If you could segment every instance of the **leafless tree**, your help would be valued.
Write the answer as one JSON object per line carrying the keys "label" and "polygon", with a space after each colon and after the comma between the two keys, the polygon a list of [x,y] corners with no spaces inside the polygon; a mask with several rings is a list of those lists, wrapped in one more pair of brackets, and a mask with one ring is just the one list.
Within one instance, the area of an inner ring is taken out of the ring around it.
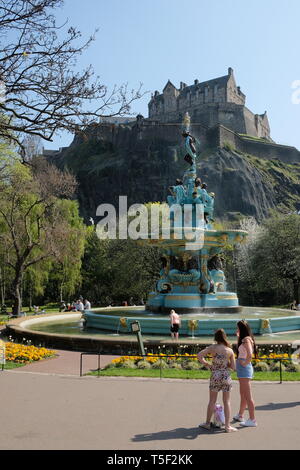
{"label": "leafless tree", "polygon": [[129,114],[132,102],[141,97],[141,84],[137,90],[129,90],[127,84],[115,86],[110,91],[94,73],[91,66],[81,72],[75,67],[79,56],[86,50],[95,38],[95,33],[82,43],[80,31],[66,23],[59,25],[53,13],[63,5],[63,0],[0,0],[0,134],[0,138],[8,139],[18,145],[25,160],[25,153],[23,139],[26,134],[39,137],[49,142],[57,132],[64,130],[74,133],[83,131],[88,125],[98,123],[101,117]]}

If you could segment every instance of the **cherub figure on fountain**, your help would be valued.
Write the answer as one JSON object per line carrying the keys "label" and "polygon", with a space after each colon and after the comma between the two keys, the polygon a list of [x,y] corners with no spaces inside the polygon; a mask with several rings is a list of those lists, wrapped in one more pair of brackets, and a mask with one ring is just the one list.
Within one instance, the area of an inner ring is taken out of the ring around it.
{"label": "cherub figure on fountain", "polygon": [[183,204],[186,198],[186,190],[181,179],[176,179],[176,182],[174,186],[170,186],[169,189],[172,195],[167,197],[167,201],[170,208],[173,204]]}

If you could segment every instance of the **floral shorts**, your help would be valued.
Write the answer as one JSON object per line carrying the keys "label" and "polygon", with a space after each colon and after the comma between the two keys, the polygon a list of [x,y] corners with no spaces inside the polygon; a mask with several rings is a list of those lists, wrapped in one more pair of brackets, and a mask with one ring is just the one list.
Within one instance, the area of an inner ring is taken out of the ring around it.
{"label": "floral shorts", "polygon": [[231,391],[232,387],[232,381],[229,370],[223,369],[225,370],[218,370],[212,371],[212,373],[210,379],[210,383],[209,387],[211,391],[219,392],[220,391],[227,392]]}

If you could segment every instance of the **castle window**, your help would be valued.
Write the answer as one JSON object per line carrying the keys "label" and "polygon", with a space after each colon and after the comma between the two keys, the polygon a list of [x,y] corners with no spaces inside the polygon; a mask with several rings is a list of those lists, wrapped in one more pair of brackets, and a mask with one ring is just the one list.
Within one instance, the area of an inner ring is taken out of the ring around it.
{"label": "castle window", "polygon": [[217,102],[218,100],[218,85],[217,83],[214,87],[214,101]]}
{"label": "castle window", "polygon": [[207,102],[208,101],[209,91],[209,87],[207,86],[205,86],[204,91],[204,102]]}

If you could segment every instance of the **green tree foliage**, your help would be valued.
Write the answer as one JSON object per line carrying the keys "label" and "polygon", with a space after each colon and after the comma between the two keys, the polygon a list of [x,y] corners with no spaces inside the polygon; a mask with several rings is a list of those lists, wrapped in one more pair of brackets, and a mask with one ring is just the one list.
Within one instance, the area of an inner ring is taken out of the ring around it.
{"label": "green tree foliage", "polygon": [[158,277],[160,264],[160,255],[158,250],[146,245],[141,245],[134,241],[129,239],[125,240],[100,240],[97,236],[95,232],[91,227],[87,236],[82,268],[82,291],[84,295],[95,303],[103,305],[107,305],[114,302],[119,303],[123,301],[132,301],[137,304],[146,299],[149,292],[153,287],[155,279]]}
{"label": "green tree foliage", "polygon": [[58,255],[54,257],[49,274],[48,282],[46,287],[48,300],[53,301],[57,301],[70,300],[71,296],[75,294],[81,283],[82,276],[81,272],[82,260],[84,253],[86,232],[87,228],[79,215],[78,205],[77,201],[61,200],[60,203],[64,220],[68,222],[68,233],[64,241],[63,248]]}
{"label": "green tree foliage", "polygon": [[[78,209],[76,203],[67,199],[73,194],[77,183],[70,174],[62,172],[47,163],[42,159],[37,159],[31,167],[25,166],[17,160],[4,158],[5,168],[5,175],[0,181],[0,230],[1,253],[4,265],[9,267],[12,274],[11,292],[13,299],[13,313],[18,315],[20,311],[22,302],[22,283],[27,272],[27,280],[37,274],[38,265],[47,261],[63,260],[76,241],[76,234],[83,229],[76,226],[78,222]],[[83,241],[80,246],[78,251],[82,254]],[[32,285],[32,278],[28,283]],[[39,283],[37,275],[37,284]]]}
{"label": "green tree foliage", "polygon": [[296,214],[289,214],[289,215],[273,212],[269,218],[264,221],[257,232],[257,236],[250,241],[247,248],[243,247],[244,255],[239,257],[240,264],[240,272],[244,268],[244,277],[242,273],[243,290],[247,289],[252,292],[256,304],[283,304],[294,299],[299,303],[300,274],[300,217]]}

